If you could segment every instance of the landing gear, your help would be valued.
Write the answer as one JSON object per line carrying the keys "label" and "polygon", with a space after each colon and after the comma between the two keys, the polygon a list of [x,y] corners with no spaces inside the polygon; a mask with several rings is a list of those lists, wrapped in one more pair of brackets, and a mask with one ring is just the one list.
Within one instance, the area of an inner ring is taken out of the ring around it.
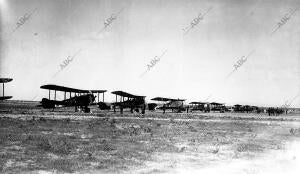
{"label": "landing gear", "polygon": [[120,113],[123,114],[123,108],[124,107],[120,106]]}
{"label": "landing gear", "polygon": [[87,107],[89,106],[85,106],[84,109],[85,114],[86,113],[90,113],[90,108]]}
{"label": "landing gear", "polygon": [[144,103],[142,110],[142,114],[145,114],[146,105]]}
{"label": "landing gear", "polygon": [[132,114],[133,112],[133,106],[131,106],[130,111]]}

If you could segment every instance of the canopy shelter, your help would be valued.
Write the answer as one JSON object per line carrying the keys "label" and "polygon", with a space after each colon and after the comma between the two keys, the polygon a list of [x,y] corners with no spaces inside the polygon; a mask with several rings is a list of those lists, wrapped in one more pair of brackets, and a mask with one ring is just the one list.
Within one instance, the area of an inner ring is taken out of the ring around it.
{"label": "canopy shelter", "polygon": [[0,83],[2,83],[2,90],[3,88],[2,97],[1,95],[0,100],[4,100],[12,98],[12,96],[5,96],[5,83],[11,82],[13,79],[9,78],[0,78]]}

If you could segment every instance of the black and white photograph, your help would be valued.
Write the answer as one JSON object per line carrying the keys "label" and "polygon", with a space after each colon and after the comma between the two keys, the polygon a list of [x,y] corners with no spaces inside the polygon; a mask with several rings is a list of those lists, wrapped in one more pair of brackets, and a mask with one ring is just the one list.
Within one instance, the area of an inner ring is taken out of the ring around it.
{"label": "black and white photograph", "polygon": [[11,174],[176,174],[299,174],[300,170],[300,0],[0,0],[0,173]]}

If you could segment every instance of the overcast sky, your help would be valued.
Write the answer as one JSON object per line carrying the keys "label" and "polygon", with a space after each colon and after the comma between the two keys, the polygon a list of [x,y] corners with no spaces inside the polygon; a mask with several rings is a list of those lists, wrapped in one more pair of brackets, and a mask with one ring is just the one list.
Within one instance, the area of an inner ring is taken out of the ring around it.
{"label": "overcast sky", "polygon": [[[300,107],[300,96],[295,98],[299,94],[300,86],[300,18],[300,4],[300,0],[156,0],[33,0],[0,0],[0,30],[1,34],[0,51],[0,77],[9,77],[15,79],[6,85],[6,95],[12,95],[13,99],[28,100],[39,100],[43,97],[47,97],[48,92],[39,88],[42,84],[54,84],[83,89],[105,89],[109,91],[106,95],[107,102],[115,98],[109,93],[115,90],[121,90],[140,95],[146,95],[148,100],[157,96],[189,99],[186,102],[195,101],[223,102],[229,105],[238,103],[243,104],[271,106],[279,106],[294,98],[292,107]],[[247,59],[233,72],[234,66],[242,57],[249,55]],[[191,26],[191,22],[200,15],[201,17],[186,34],[184,29]],[[161,58],[145,73],[152,59]],[[69,57],[75,56],[63,69],[61,65]],[[104,22],[113,15],[114,19],[104,28]],[[25,14],[28,18],[20,26],[20,20]]]}

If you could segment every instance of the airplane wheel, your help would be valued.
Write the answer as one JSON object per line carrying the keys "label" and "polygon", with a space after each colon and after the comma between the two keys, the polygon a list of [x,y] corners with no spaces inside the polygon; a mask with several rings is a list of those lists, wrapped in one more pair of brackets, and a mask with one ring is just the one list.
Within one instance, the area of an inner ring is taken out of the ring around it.
{"label": "airplane wheel", "polygon": [[90,112],[90,108],[85,108],[85,113],[89,113]]}
{"label": "airplane wheel", "polygon": [[131,107],[130,110],[131,113],[133,113],[133,107]]}

